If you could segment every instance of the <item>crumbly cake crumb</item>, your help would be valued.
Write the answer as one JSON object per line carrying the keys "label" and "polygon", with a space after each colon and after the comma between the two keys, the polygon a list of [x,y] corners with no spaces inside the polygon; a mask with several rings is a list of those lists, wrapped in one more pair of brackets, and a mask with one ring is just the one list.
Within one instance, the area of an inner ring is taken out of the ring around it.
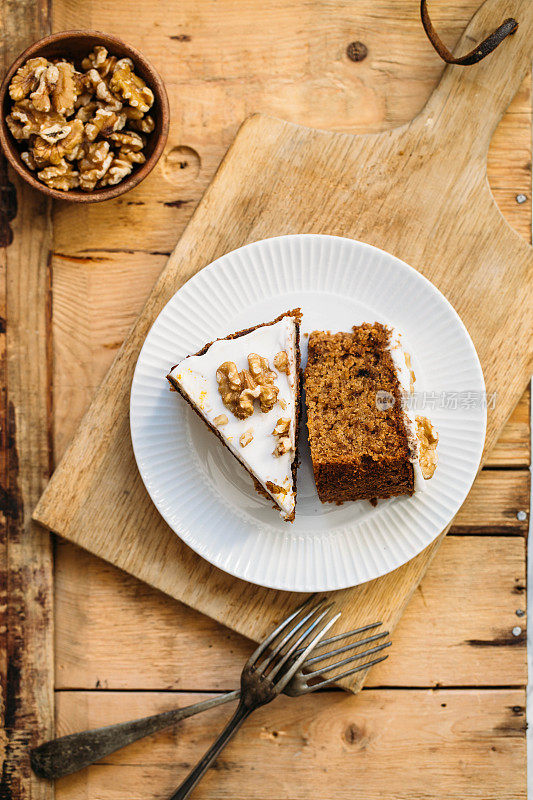
{"label": "crumbly cake crumb", "polygon": [[[309,356],[305,374],[305,387],[310,448],[318,494],[322,501],[341,503],[348,500],[384,498],[400,494],[413,494],[414,478],[408,439],[402,412],[400,387],[388,345],[391,331],[380,323],[366,324],[354,327],[351,333],[312,332],[309,339]],[[386,392],[393,396],[394,403],[377,404],[378,392]]]}

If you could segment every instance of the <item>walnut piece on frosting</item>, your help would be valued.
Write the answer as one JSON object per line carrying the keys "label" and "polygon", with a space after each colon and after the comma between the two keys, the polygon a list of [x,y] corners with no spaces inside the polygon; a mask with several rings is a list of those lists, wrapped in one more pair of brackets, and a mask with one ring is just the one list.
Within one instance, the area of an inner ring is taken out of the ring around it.
{"label": "walnut piece on frosting", "polygon": [[261,411],[265,413],[269,412],[275,405],[279,392],[279,388],[273,384],[277,377],[276,373],[270,369],[269,361],[265,358],[254,353],[248,354],[248,360],[250,372],[257,385],[260,387],[259,398]]}
{"label": "walnut piece on frosting", "polygon": [[290,427],[290,418],[279,418],[273,431],[272,432],[273,435],[279,436],[288,434]]}
{"label": "walnut piece on frosting", "polygon": [[278,437],[278,442],[273,452],[274,457],[280,457],[292,449],[291,441],[289,436],[290,426],[290,418],[279,418],[273,431],[271,434]]}
{"label": "walnut piece on frosting", "polygon": [[419,442],[419,463],[424,479],[430,479],[434,474],[437,464],[438,457],[436,449],[439,437],[436,431],[427,417],[421,416],[416,416],[416,431]]}
{"label": "walnut piece on frosting", "polygon": [[280,438],[272,454],[276,457],[280,457],[291,450],[292,448],[291,442],[289,437],[280,437]]}
{"label": "walnut piece on frosting", "polygon": [[239,441],[242,448],[246,447],[253,439],[253,435],[254,433],[253,428],[249,428],[240,436]]}
{"label": "walnut piece on frosting", "polygon": [[253,403],[248,394],[244,395],[245,389],[243,377],[238,370],[235,362],[228,361],[221,364],[216,372],[216,377],[218,385],[219,393],[225,406],[239,419],[245,419],[253,413]]}
{"label": "walnut piece on frosting", "polygon": [[248,357],[249,370],[239,371],[235,363],[231,361],[225,362],[217,368],[216,377],[220,394],[225,405],[238,419],[245,419],[254,413],[254,400],[258,399],[261,412],[266,413],[272,409],[277,401],[279,388],[273,384],[277,377],[275,373],[271,370],[267,359],[252,352]]}
{"label": "walnut piece on frosting", "polygon": [[220,414],[215,417],[213,421],[216,426],[219,427],[228,424],[228,419],[227,415],[223,414]]}
{"label": "walnut piece on frosting", "polygon": [[275,356],[273,361],[275,368],[279,371],[284,373],[288,375],[290,368],[288,356],[286,351],[279,351]]}

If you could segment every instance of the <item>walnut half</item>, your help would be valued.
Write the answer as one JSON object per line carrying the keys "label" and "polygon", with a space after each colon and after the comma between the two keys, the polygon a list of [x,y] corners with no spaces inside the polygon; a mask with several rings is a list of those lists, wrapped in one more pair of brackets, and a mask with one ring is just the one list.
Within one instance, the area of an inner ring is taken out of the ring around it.
{"label": "walnut half", "polygon": [[222,363],[217,370],[216,375],[220,395],[225,406],[239,419],[245,419],[253,414],[254,409],[253,404],[253,400],[259,395],[260,389],[255,384],[250,374],[245,371],[239,372],[235,363],[231,361]]}
{"label": "walnut half", "polygon": [[92,190],[96,185],[97,181],[101,179],[106,173],[111,164],[113,157],[109,151],[110,147],[108,141],[90,143],[86,149],[85,157],[79,161],[80,177],[80,187],[86,190]]}
{"label": "walnut half", "polygon": [[217,369],[216,376],[220,394],[225,405],[237,418],[244,419],[252,415],[254,411],[254,400],[258,398],[261,412],[266,413],[272,409],[277,401],[279,388],[273,384],[277,377],[276,373],[270,370],[268,359],[251,352],[248,357],[249,370],[243,370],[239,372],[235,362],[225,362]]}
{"label": "walnut half", "polygon": [[154,101],[154,97],[153,93],[141,78],[134,73],[132,69],[133,63],[128,59],[120,59],[116,64],[110,82],[110,89],[122,97],[131,106],[145,113],[150,109]]}
{"label": "walnut half", "polygon": [[9,92],[10,96],[13,101],[19,101],[25,98],[38,87],[41,74],[45,71],[48,65],[48,60],[42,57],[37,57],[29,60],[17,70],[11,81],[9,88]]}
{"label": "walnut half", "polygon": [[73,119],[69,124],[51,126],[50,128],[42,130],[39,136],[35,139],[32,153],[37,165],[41,167],[48,165],[59,165],[64,157],[68,159],[70,155],[75,152],[82,141],[83,135],[83,125],[80,120]]}
{"label": "walnut half", "polygon": [[72,165],[63,159],[58,165],[46,167],[36,174],[49,188],[67,191],[72,188],[76,188],[79,184],[79,173],[73,169]]}

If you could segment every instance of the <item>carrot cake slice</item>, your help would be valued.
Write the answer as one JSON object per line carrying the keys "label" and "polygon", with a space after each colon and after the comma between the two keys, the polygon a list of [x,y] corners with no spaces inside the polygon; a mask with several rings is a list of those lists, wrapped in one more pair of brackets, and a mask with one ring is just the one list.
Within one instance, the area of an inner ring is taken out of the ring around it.
{"label": "carrot cake slice", "polygon": [[333,333],[316,331],[310,335],[308,363],[305,372],[305,397],[308,419],[308,433],[316,487],[321,501],[341,503],[349,500],[386,498],[403,494],[412,495],[414,491],[423,488],[425,480],[431,478],[436,468],[438,435],[427,418],[413,413],[407,404],[408,395],[414,391],[414,375],[409,354],[402,348],[401,335],[397,331],[377,323],[354,326],[351,333]]}
{"label": "carrot cake slice", "polygon": [[300,359],[299,338],[300,309],[295,309],[279,316],[273,321],[240,331],[206,345],[195,354],[185,358],[171,370],[167,377],[172,387],[180,393],[218,438],[240,462],[253,478],[258,491],[274,501],[283,519],[293,522],[295,514]]}

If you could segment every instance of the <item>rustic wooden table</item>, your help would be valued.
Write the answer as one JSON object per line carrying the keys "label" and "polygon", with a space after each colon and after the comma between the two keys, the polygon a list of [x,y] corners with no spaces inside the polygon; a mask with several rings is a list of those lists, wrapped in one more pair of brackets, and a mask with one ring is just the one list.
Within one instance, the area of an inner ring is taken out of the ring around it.
{"label": "rustic wooden table", "polygon": [[[0,627],[4,763],[1,798],[52,798],[53,788],[30,777],[26,745],[52,735],[54,707],[59,735],[190,703],[210,692],[234,687],[250,643],[75,547],[50,538],[28,522],[32,508],[148,292],[244,117],[256,109],[314,126],[343,131],[382,130],[407,121],[421,108],[443,69],[420,29],[417,3],[410,0],[218,0],[166,0],[144,6],[132,0],[1,1],[4,68],[28,43],[51,30],[95,28],[115,33],[141,49],[163,75],[169,94],[173,121],[166,151],[154,173],[138,189],[110,203],[83,207],[47,201],[16,183],[19,210],[13,223],[14,243],[2,252],[1,327],[4,385],[1,407],[3,532],[0,589],[5,595],[7,626]],[[364,691],[354,698],[336,690],[295,702],[284,698],[251,719],[197,790],[197,798],[465,798],[525,798],[525,564],[529,501],[529,396],[517,407],[396,632],[392,657],[373,671]],[[166,797],[202,753],[229,712],[224,707],[128,748],[89,770],[57,782],[54,793],[62,800]],[[488,176],[497,202],[509,223],[530,241],[531,225],[531,90],[526,80],[493,139]],[[442,0],[434,5],[434,22],[452,46],[479,3],[475,0]],[[346,57],[346,46],[356,39],[368,46],[368,58],[356,64]]]}

